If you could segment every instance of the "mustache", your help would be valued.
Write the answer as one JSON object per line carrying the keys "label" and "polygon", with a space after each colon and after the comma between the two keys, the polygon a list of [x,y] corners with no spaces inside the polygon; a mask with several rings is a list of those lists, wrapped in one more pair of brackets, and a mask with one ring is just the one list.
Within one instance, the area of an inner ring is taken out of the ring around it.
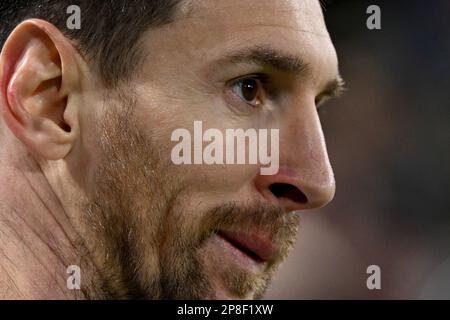
{"label": "mustache", "polygon": [[274,205],[260,202],[252,202],[243,203],[231,201],[217,206],[209,210],[200,220],[200,225],[192,226],[198,230],[200,237],[199,241],[202,242],[214,233],[223,230],[248,233],[261,233],[269,235],[274,243],[280,245],[281,248],[291,246],[295,241],[300,221],[300,217],[298,213],[293,211],[287,213],[279,207]]}

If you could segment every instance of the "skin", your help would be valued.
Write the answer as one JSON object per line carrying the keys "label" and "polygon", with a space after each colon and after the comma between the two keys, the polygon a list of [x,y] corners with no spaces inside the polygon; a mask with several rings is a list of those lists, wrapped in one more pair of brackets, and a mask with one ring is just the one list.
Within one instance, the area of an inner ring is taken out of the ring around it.
{"label": "skin", "polygon": [[[297,212],[326,205],[334,196],[335,184],[317,111],[317,101],[338,76],[336,53],[326,30],[319,1],[231,1],[199,1],[183,6],[175,22],[146,32],[142,38],[144,58],[129,82],[113,90],[102,84],[96,69],[77,52],[75,44],[49,23],[41,20],[27,20],[16,27],[5,44],[0,59],[0,108],[1,114],[0,145],[0,297],[41,299],[94,298],[258,298],[262,296],[274,272],[293,246],[299,221]],[[260,176],[260,165],[174,165],[169,158],[172,147],[171,134],[177,127],[193,130],[193,120],[202,120],[205,128],[276,128],[280,130],[280,170],[276,175]],[[251,259],[217,235],[217,231],[239,232],[269,238],[278,251],[263,262]],[[256,48],[270,50],[280,56],[295,57],[306,66],[294,74],[267,64],[240,58],[228,61],[236,52],[245,53]],[[262,85],[257,96],[258,106],[251,106],[239,96],[235,79],[266,73],[270,79],[270,96]],[[67,290],[68,265],[81,266],[81,290]],[[273,193],[274,183],[288,185],[293,193]]]}

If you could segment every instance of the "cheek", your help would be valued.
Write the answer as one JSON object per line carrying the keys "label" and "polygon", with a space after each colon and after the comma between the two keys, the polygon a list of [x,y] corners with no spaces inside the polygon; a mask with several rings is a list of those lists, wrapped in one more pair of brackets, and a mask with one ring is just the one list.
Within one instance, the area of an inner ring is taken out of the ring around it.
{"label": "cheek", "polygon": [[[200,149],[202,164],[194,164],[195,142],[195,129],[194,122],[202,121],[200,140],[208,129],[215,128],[223,133],[228,128],[238,128],[259,127],[253,123],[246,123],[255,120],[247,117],[231,117],[228,110],[219,104],[224,102],[217,97],[205,101],[205,97],[200,101],[194,101],[188,97],[181,99],[166,98],[171,95],[161,89],[154,89],[141,85],[139,92],[140,97],[137,107],[137,117],[138,125],[153,142],[158,151],[160,162],[168,164],[167,181],[175,185],[178,191],[187,194],[198,201],[204,201],[210,205],[216,205],[220,202],[227,202],[233,200],[248,199],[254,180],[259,173],[259,166],[247,164],[243,165],[233,164],[222,165],[218,164],[209,165],[205,163],[204,151],[210,142],[205,141]],[[172,150],[182,141],[180,137],[172,139],[172,134],[179,129],[189,132],[189,140],[186,144],[190,149],[190,164],[183,163],[175,164],[172,158]],[[226,145],[225,136],[222,144]],[[225,160],[225,150],[222,158]],[[185,204],[185,209],[191,208]]]}
{"label": "cheek", "polygon": [[259,166],[251,165],[239,165],[235,164],[227,165],[214,165],[173,165],[172,168],[175,177],[186,186],[186,192],[195,197],[200,197],[205,201],[215,203],[248,199],[248,192],[251,192],[254,181],[259,172]]}
{"label": "cheek", "polygon": [[174,199],[171,210],[167,212],[165,219],[166,229],[171,231],[164,233],[170,235],[167,244],[170,247],[185,248],[189,246],[197,247],[205,238],[210,236],[212,231],[218,226],[217,221],[224,217],[210,214],[217,208],[232,203],[246,203],[254,194],[256,188],[244,178],[247,173],[248,167],[243,170],[229,165],[227,169],[220,169],[206,166],[198,167],[193,166],[189,167],[177,166],[171,166],[173,171],[170,175],[178,176],[177,183],[184,185],[174,193]]}

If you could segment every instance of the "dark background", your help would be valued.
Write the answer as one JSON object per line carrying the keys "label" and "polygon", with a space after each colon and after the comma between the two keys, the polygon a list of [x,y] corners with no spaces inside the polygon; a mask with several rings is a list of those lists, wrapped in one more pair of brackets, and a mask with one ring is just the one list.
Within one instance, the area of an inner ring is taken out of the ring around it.
{"label": "dark background", "polygon": [[[349,298],[389,299],[450,298],[450,128],[450,0],[397,1],[323,1],[326,23],[339,57],[341,73],[346,82],[347,91],[341,99],[326,104],[320,113],[330,155],[337,181],[337,191],[334,201],[324,209],[304,214],[296,249],[278,274],[266,298],[318,298],[322,299]],[[381,290],[368,290],[366,286],[367,267],[373,264],[381,267]],[[381,30],[368,30],[366,9],[371,3],[381,7]]]}

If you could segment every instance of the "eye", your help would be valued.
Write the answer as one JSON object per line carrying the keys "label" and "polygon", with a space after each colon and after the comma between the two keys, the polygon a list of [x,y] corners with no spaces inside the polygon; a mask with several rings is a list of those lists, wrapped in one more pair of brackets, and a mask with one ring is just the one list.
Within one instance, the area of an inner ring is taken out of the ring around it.
{"label": "eye", "polygon": [[260,79],[253,77],[249,77],[247,78],[243,78],[236,81],[232,86],[232,92],[236,95],[242,100],[253,107],[257,107],[262,104],[263,88],[262,84]]}

